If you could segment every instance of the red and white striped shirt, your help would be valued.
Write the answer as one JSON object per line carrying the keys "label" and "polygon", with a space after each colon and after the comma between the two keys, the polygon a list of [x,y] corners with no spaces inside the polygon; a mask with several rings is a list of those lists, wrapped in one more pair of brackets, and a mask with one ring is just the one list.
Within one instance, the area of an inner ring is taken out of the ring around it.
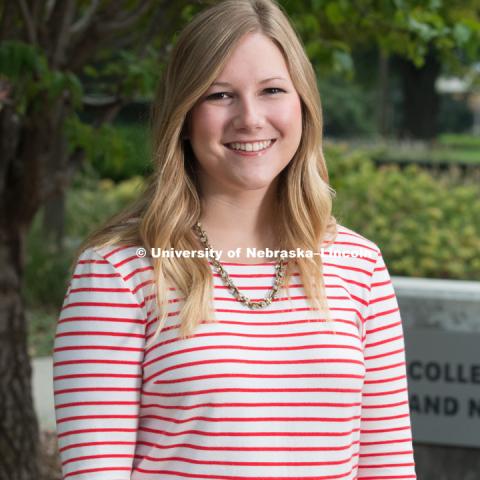
{"label": "red and white striped shirt", "polygon": [[[178,315],[183,302],[174,289],[170,290],[168,322],[152,346],[145,349],[145,342],[154,334],[158,319],[147,308],[154,276],[149,258],[136,257],[136,246],[85,250],[79,259],[60,314],[54,348],[54,385],[58,437],[64,480],[164,480],[183,479],[236,480],[259,479],[340,479],[415,479],[401,318],[391,281],[378,247],[372,242],[340,225],[336,241],[327,251],[345,251],[346,255],[323,256],[324,276],[333,325],[320,321],[307,303],[299,274],[293,275],[290,284],[290,300],[281,294],[266,310],[250,310],[232,297],[212,267],[216,323],[201,323],[192,338],[180,339]],[[236,286],[250,298],[263,298],[270,290],[275,272],[274,262],[252,265],[224,262],[225,266]],[[371,258],[347,254],[359,249],[374,254]]]}

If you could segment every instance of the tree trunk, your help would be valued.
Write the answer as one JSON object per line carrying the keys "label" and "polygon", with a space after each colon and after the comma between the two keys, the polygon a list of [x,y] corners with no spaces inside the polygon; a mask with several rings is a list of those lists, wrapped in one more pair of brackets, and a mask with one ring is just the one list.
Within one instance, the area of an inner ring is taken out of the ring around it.
{"label": "tree trunk", "polygon": [[35,205],[35,192],[28,189],[23,181],[25,171],[31,173],[28,179],[33,179],[36,170],[28,168],[17,155],[21,141],[22,123],[13,106],[5,106],[0,112],[0,295],[0,480],[37,480],[39,476],[39,430],[34,409],[31,387],[31,368],[27,345],[27,327],[22,295],[22,283],[25,260],[25,246],[27,227],[30,223],[34,211],[24,207],[26,197],[30,197]]}
{"label": "tree trunk", "polygon": [[45,199],[43,214],[43,229],[46,241],[52,241],[55,246],[58,253],[62,252],[64,243],[66,188],[69,182],[69,175],[73,176],[75,171],[66,173],[68,169],[69,160],[67,140],[65,132],[64,126],[68,117],[71,113],[71,107],[68,107],[63,101],[56,104],[56,108],[51,111],[54,139],[49,147],[52,154],[46,158],[46,169],[48,177],[53,180],[52,183],[55,187],[51,195]]}
{"label": "tree trunk", "polygon": [[0,258],[2,267],[0,271],[0,464],[0,480],[35,480],[39,478],[38,444],[39,434],[31,390],[31,371],[30,360],[27,348],[27,328],[21,293],[25,233],[17,230],[5,222],[3,214],[0,229]]}
{"label": "tree trunk", "polygon": [[56,196],[48,199],[44,205],[42,222],[43,220],[43,230],[45,237],[45,241],[53,243],[57,252],[60,253],[63,249],[64,244],[65,222],[65,192],[59,192]]}
{"label": "tree trunk", "polygon": [[[0,88],[0,299],[0,480],[39,480],[39,430],[34,410],[31,389],[31,370],[27,348],[27,330],[21,292],[24,264],[24,245],[27,233],[36,212],[51,197],[51,207],[45,223],[56,226],[57,238],[63,237],[63,213],[62,204],[54,203],[57,195],[64,195],[76,170],[82,163],[84,154],[79,148],[69,155],[63,128],[67,117],[77,106],[67,91],[57,98],[59,82],[50,80],[19,110],[16,98],[25,98],[25,85],[40,74],[35,67],[25,75],[27,81],[18,83],[15,77],[3,79]],[[145,33],[137,36],[144,39],[143,44],[135,37],[132,48],[140,48],[139,56],[146,55],[147,47],[160,32],[166,46],[177,27],[178,12],[188,1],[170,2],[147,0],[126,3],[130,6],[118,9],[117,2],[80,2],[73,0],[43,1],[3,2],[0,15],[0,38],[35,44],[47,58],[49,67],[57,73],[68,72],[79,74],[96,56],[99,49],[110,47],[128,32],[146,28]],[[119,109],[113,109],[104,121],[110,121]],[[14,58],[15,67],[19,66],[19,58]],[[81,3],[90,4],[85,8],[79,8]]]}
{"label": "tree trunk", "polygon": [[390,113],[389,84],[389,57],[383,50],[379,49],[378,56],[378,81],[379,85],[378,92],[378,109],[377,113],[378,123],[378,130],[382,136],[387,136],[391,129]]}
{"label": "tree trunk", "polygon": [[441,65],[436,54],[435,50],[431,48],[425,58],[425,63],[421,68],[417,68],[412,62],[404,59],[398,59],[397,61],[402,79],[403,103],[403,121],[402,136],[425,140],[431,140],[437,135],[437,120],[439,108],[439,96],[435,88],[435,83],[441,71]]}

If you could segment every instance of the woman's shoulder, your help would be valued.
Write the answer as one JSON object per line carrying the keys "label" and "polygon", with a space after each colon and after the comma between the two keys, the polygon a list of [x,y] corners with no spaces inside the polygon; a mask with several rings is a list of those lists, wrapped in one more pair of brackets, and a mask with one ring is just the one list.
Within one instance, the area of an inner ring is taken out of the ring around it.
{"label": "woman's shoulder", "polygon": [[140,263],[145,264],[149,263],[146,249],[141,244],[125,243],[113,243],[115,244],[89,246],[83,249],[79,256],[79,260],[102,260],[107,262],[114,267],[123,269],[138,265]]}
{"label": "woman's shoulder", "polygon": [[372,253],[376,255],[381,255],[381,251],[378,245],[374,242],[363,235],[354,230],[347,227],[341,224],[337,223],[337,234],[332,244],[336,247],[350,247],[353,249],[363,249]]}
{"label": "woman's shoulder", "polygon": [[371,277],[374,270],[381,261],[382,254],[378,245],[374,242],[356,231],[338,223],[336,225],[336,235],[330,235],[329,240],[322,243],[320,252],[322,256],[322,260],[329,266],[343,270],[350,267],[352,274],[359,272]]}
{"label": "woman's shoulder", "polygon": [[134,244],[113,244],[105,246],[90,246],[82,251],[78,259],[77,266],[88,265],[97,270],[113,277],[119,277],[133,293],[137,296],[143,297],[143,289],[152,282],[153,267],[144,247]]}

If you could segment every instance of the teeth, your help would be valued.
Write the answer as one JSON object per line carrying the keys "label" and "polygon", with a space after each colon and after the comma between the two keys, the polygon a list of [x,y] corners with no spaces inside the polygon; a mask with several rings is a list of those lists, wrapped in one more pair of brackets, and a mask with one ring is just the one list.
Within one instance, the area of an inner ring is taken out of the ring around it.
{"label": "teeth", "polygon": [[241,150],[250,152],[255,151],[259,151],[269,147],[272,142],[272,140],[267,140],[269,141],[250,143],[234,143],[228,144],[228,147],[234,150]]}

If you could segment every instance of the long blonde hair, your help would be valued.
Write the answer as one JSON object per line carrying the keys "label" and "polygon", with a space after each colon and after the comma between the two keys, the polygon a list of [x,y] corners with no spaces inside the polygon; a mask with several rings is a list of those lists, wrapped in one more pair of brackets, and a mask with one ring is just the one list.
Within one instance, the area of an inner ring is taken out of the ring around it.
{"label": "long blonde hair", "polygon": [[[300,40],[281,8],[274,0],[225,0],[199,13],[181,32],[170,56],[152,108],[152,133],[154,170],[138,200],[110,220],[86,239],[79,249],[78,255],[88,247],[99,248],[110,245],[141,245],[149,251],[153,247],[162,249],[197,250],[198,246],[192,227],[200,217],[201,207],[195,169],[195,159],[189,143],[182,138],[190,110],[216,79],[241,38],[248,33],[260,33],[270,38],[283,53],[289,72],[302,103],[302,134],[299,148],[286,168],[281,172],[278,184],[278,214],[275,228],[283,250],[299,249],[317,251],[321,242],[332,243],[337,233],[337,222],[331,214],[334,192],[329,185],[328,174],[322,148],[322,119],[319,95],[314,71]],[[212,302],[213,280],[210,265],[206,259],[192,258],[152,258],[155,292],[154,301],[159,310],[158,327],[151,341],[158,335],[166,322],[169,281],[178,289],[185,301],[180,313],[180,336],[185,338],[193,334],[196,326],[203,321],[212,321]],[[297,258],[296,262],[311,307],[325,312],[326,319],[330,319],[324,283],[321,255],[311,258]],[[284,285],[289,283],[292,272],[290,261]]]}

